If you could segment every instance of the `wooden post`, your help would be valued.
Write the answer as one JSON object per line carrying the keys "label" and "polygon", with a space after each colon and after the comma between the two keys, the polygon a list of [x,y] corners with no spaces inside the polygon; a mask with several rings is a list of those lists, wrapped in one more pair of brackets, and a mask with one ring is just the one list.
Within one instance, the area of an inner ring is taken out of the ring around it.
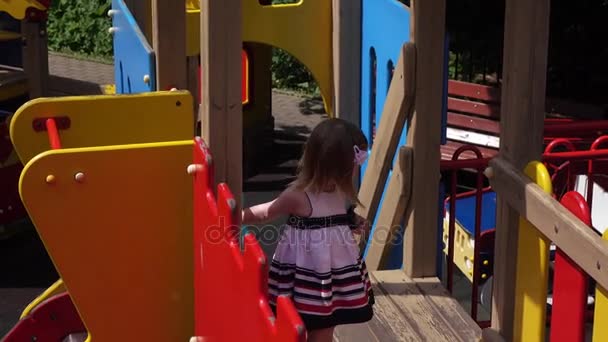
{"label": "wooden post", "polygon": [[23,66],[27,79],[29,91],[29,95],[31,99],[41,97],[48,96],[49,92],[49,76],[48,53],[47,33],[46,26],[46,20],[34,21],[30,21],[26,19],[22,21],[22,32],[25,42],[23,48]]}
{"label": "wooden post", "polygon": [[[527,0],[506,0],[503,72],[501,111],[500,156],[520,170],[531,160],[539,160],[542,152],[545,99],[550,6],[550,0],[531,1]],[[492,328],[499,332],[507,341],[512,340],[514,312],[514,303],[516,263],[512,256],[517,255],[518,227],[519,215],[498,193],[497,203],[496,242],[495,240],[492,311]]]}
{"label": "wooden post", "polygon": [[185,2],[183,1],[177,3],[171,0],[152,0],[152,7],[153,48],[156,56],[156,80],[157,90],[168,90],[172,88],[187,89],[186,64],[186,40],[185,17]]}
{"label": "wooden post", "polygon": [[407,145],[413,147],[413,183],[411,199],[406,215],[407,221],[404,245],[404,266],[406,274],[412,278],[436,276],[437,240],[437,209],[440,173],[440,157],[442,106],[441,95],[443,91],[445,36],[445,0],[411,0],[412,17],[411,37],[416,46],[416,80],[414,113],[409,125],[407,136]]}
{"label": "wooden post", "polygon": [[360,51],[361,47],[361,1],[345,0],[333,0],[332,6],[333,24],[333,54],[334,112],[337,117],[347,120],[360,127],[360,93],[361,71]]}
{"label": "wooden post", "polygon": [[237,210],[241,209],[242,177],[242,138],[243,116],[241,94],[242,9],[240,0],[205,1],[201,0],[201,65],[202,69],[201,102],[201,129],[203,138],[209,146],[214,157],[215,182],[227,182],[237,202]]}

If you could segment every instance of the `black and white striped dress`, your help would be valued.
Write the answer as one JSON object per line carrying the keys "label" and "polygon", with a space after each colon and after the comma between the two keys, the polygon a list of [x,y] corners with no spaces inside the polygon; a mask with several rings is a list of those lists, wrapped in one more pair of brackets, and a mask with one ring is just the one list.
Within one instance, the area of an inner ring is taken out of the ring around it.
{"label": "black and white striped dress", "polygon": [[308,217],[290,216],[277,246],[270,269],[269,278],[269,302],[274,311],[277,296],[285,295],[291,297],[308,330],[325,328],[345,324],[367,322],[373,317],[372,306],[374,302],[370,281],[364,263],[361,259],[359,247],[351,230],[353,218],[345,208],[345,199],[339,192],[329,193],[325,192],[317,194],[307,193],[312,209],[312,214]]}

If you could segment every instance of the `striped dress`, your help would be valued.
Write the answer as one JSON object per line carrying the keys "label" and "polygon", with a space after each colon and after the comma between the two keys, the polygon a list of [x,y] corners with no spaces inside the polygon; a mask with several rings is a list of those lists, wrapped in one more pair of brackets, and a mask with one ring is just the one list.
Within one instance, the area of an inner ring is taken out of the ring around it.
{"label": "striped dress", "polygon": [[269,272],[269,302],[275,313],[277,296],[285,295],[291,297],[308,330],[321,329],[343,324],[358,323],[369,321],[373,315],[372,307],[374,300],[370,281],[357,244],[351,230],[353,218],[345,208],[345,198],[338,192],[317,194],[307,193],[312,209],[312,214],[308,217],[290,216],[277,246]]}

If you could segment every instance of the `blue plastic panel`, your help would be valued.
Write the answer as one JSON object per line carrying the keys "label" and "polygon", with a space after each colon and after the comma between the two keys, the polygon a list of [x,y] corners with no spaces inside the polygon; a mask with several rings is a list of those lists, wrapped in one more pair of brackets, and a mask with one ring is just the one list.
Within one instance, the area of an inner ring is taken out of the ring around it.
{"label": "blue plastic panel", "polygon": [[[469,234],[474,235],[476,209],[475,202],[476,204],[476,197],[474,194],[456,200],[456,213],[455,211],[456,220]],[[482,194],[482,205],[481,228],[480,232],[482,232],[496,228],[496,193],[492,191],[489,191]],[[447,213],[450,209],[449,201],[445,206]]]}
{"label": "blue plastic panel", "polygon": [[[410,13],[408,8],[397,0],[362,0],[362,32],[361,81],[361,127],[373,149],[372,138],[373,120],[378,124],[381,117],[392,75],[391,66],[397,64],[402,45],[410,40]],[[401,247],[402,239],[398,238],[393,245],[395,253],[390,258],[388,268],[401,268]],[[399,146],[406,144],[406,131],[405,126],[399,141]],[[361,168],[361,176],[363,176],[367,166],[367,162]],[[402,236],[404,231],[400,231],[397,235]],[[366,247],[364,254],[368,253]],[[382,199],[379,205],[382,206]]]}
{"label": "blue plastic panel", "polygon": [[[112,9],[117,11],[113,16],[112,24],[115,29],[113,40],[116,94],[124,94],[148,92],[156,90],[155,67],[155,55],[150,45],[141,31],[135,19],[125,4],[123,0],[112,0]],[[144,81],[145,74],[149,76],[149,82]]]}

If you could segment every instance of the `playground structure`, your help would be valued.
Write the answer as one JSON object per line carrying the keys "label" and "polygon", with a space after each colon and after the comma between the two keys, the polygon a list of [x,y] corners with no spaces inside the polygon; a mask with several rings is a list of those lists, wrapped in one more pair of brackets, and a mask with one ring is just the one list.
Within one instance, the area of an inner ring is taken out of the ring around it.
{"label": "playground structure", "polygon": [[[139,40],[150,27],[155,48],[143,45],[149,63],[143,73],[127,66],[137,53],[117,54],[119,76],[116,87],[117,95],[33,100],[21,107],[11,121],[11,139],[24,166],[20,182],[21,197],[63,279],[30,305],[7,340],[48,333],[48,337],[59,339],[71,334],[103,340],[131,339],[180,340],[193,336],[221,341],[238,339],[290,341],[304,340],[304,330],[290,300],[284,299],[275,319],[265,301],[267,261],[252,235],[245,236],[244,250],[239,250],[238,214],[241,202],[243,105],[243,60],[252,69],[242,54],[248,31],[249,10],[271,19],[284,10],[290,24],[321,12],[302,6],[315,1],[283,6],[258,5],[234,0],[190,6],[186,12],[159,0],[152,3],[152,23],[132,32]],[[360,83],[352,82],[345,71],[359,66],[348,53],[357,48],[349,28],[355,21],[356,3],[336,0],[322,15],[331,22],[317,27],[335,49],[333,55],[315,56],[323,62],[334,62],[322,92],[330,114],[340,117],[354,104],[342,95],[361,91],[361,125],[372,142],[371,158],[363,167],[360,195],[365,207],[356,210],[375,224],[370,237],[361,239],[375,291],[380,293],[374,324],[350,334],[360,340],[374,336],[383,340],[415,338],[470,341],[481,337],[481,329],[446,292],[437,278],[437,262],[441,255],[439,229],[444,203],[438,192],[428,190],[430,186],[440,188],[441,152],[438,148],[445,139],[438,127],[446,127],[446,103],[444,1],[413,1],[410,9],[395,1],[362,1],[359,11],[362,21]],[[556,270],[564,270],[583,284],[577,289],[553,289],[551,340],[566,336],[559,328],[581,335],[580,312],[586,312],[586,273],[596,281],[594,323],[605,318],[607,278],[602,270],[608,259],[608,247],[589,227],[591,223],[584,199],[571,192],[554,200],[550,175],[541,163],[544,110],[544,72],[526,72],[545,65],[549,2],[534,6],[523,0],[507,0],[505,66],[501,108],[500,152],[490,160],[485,172],[496,194],[498,213],[493,255],[493,311],[491,328],[483,331],[483,340],[544,341],[549,239],[557,245]],[[170,33],[191,21],[168,20],[194,13],[200,16],[201,83],[197,90],[188,94],[191,61],[186,42],[197,42],[187,33],[169,48],[160,24]],[[128,30],[120,22],[134,22],[121,0],[112,11],[115,45]],[[192,139],[196,98],[199,93],[203,137]],[[594,340],[601,341],[607,336],[602,323],[593,325]],[[254,40],[268,44],[273,22]],[[228,316],[240,322],[239,329],[219,324]],[[40,317],[56,317],[58,312],[68,319],[51,324]],[[401,230],[404,237],[397,249],[388,247]],[[382,38],[378,21],[391,28]],[[563,310],[563,303],[574,303],[579,310]],[[322,70],[309,66],[322,84]],[[339,328],[339,336],[349,336],[349,326]],[[100,127],[114,122],[112,135]],[[136,81],[150,88],[133,91]],[[90,279],[90,265],[95,265],[95,282]],[[396,267],[386,268],[399,255]],[[298,49],[314,51],[304,43]],[[385,49],[379,44],[394,39]],[[217,231],[220,241],[209,239]],[[593,155],[603,160],[602,150]],[[219,269],[229,272],[221,277]]]}
{"label": "playground structure", "polygon": [[13,149],[9,136],[9,126],[10,116],[17,103],[25,102],[29,98],[33,98],[46,95],[47,89],[48,63],[45,28],[46,12],[50,4],[49,0],[36,1],[8,0],[0,3],[0,10],[21,21],[21,28],[19,32],[0,30],[0,43],[12,43],[18,41],[24,43],[22,65],[18,66],[0,65],[0,186],[3,190],[0,196],[0,238],[10,237],[15,231],[11,227],[12,223],[26,218],[27,214],[20,199],[17,187],[22,165]]}

